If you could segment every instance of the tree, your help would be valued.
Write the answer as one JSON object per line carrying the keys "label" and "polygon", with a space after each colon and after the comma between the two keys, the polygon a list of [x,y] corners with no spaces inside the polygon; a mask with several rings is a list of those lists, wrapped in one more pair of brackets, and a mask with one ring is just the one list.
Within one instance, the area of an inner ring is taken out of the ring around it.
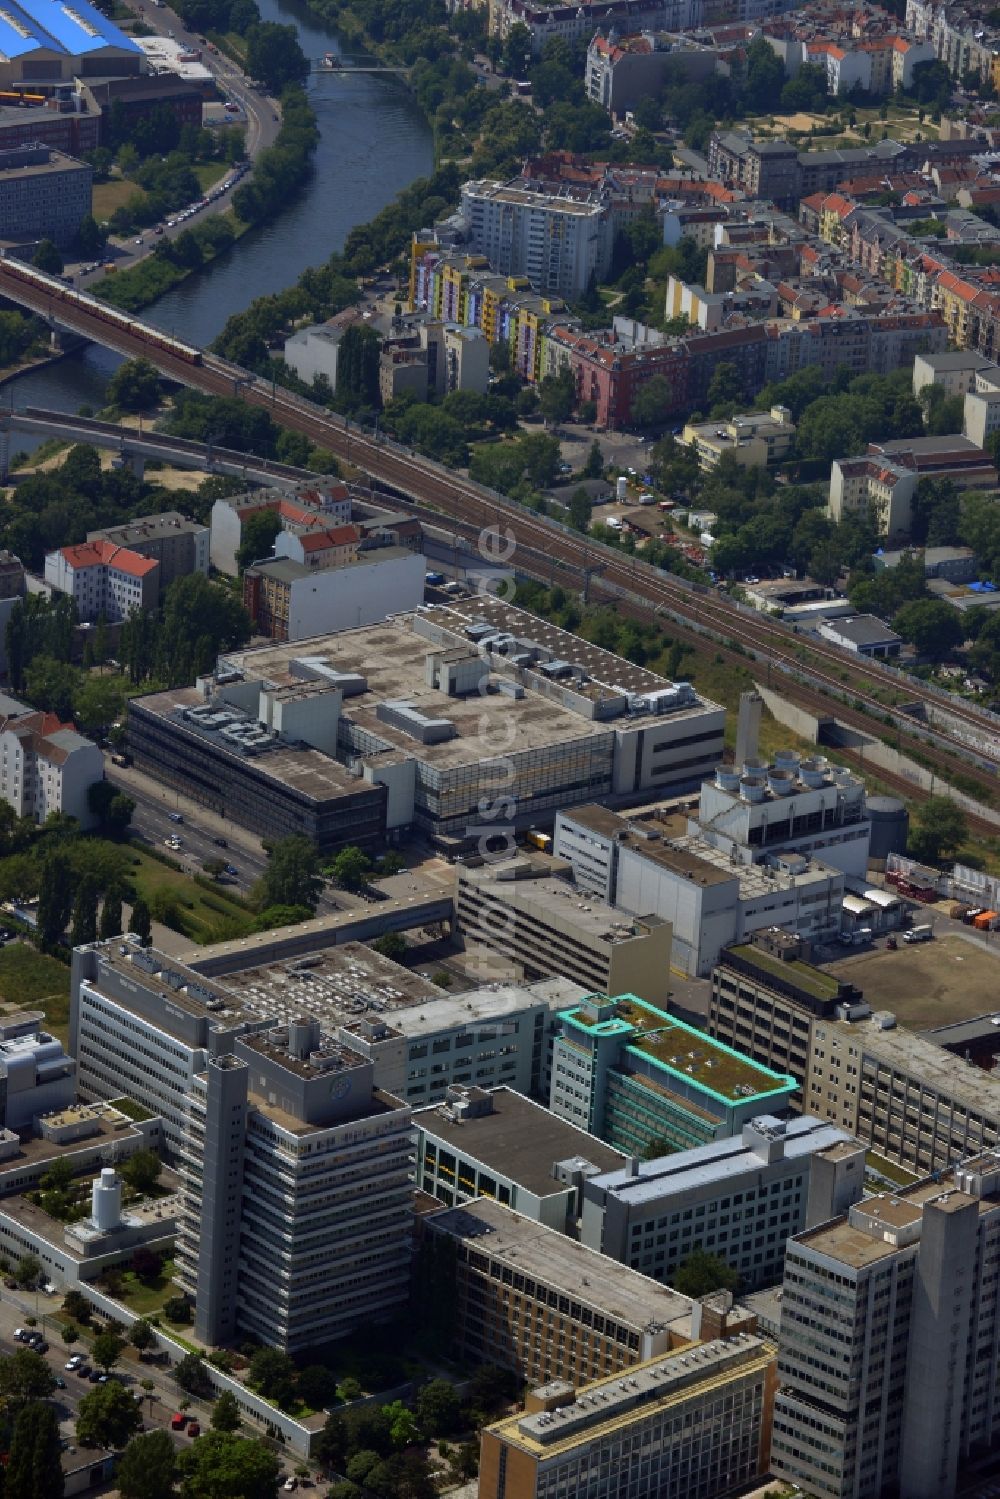
{"label": "tree", "polygon": [[911,827],[909,839],[910,852],[919,860],[936,863],[956,853],[968,835],[968,824],[966,814],[952,799],[942,795],[932,795],[925,798],[918,810],[915,825]]}
{"label": "tree", "polygon": [[207,1395],[213,1387],[201,1356],[194,1353],[188,1353],[178,1362],[173,1371],[174,1380],[182,1390],[191,1395]]}
{"label": "tree", "polygon": [[120,1165],[119,1170],[123,1180],[139,1194],[147,1194],[157,1185],[162,1167],[162,1163],[156,1151],[148,1148],[138,1151]]}
{"label": "tree", "polygon": [[70,945],[76,947],[94,942],[97,938],[98,890],[96,880],[90,875],[83,875],[78,884],[73,910]]}
{"label": "tree", "polygon": [[568,510],[570,522],[574,528],[582,532],[588,532],[592,517],[592,502],[585,488],[580,486],[571,494]]}
{"label": "tree", "polygon": [[145,1318],[138,1318],[129,1329],[128,1337],[129,1343],[141,1354],[156,1344],[156,1338],[153,1328]]}
{"label": "tree", "polygon": [[90,675],[75,691],[72,705],[74,718],[87,733],[103,737],[114,722],[121,717],[127,700],[126,683],[122,677]]}
{"label": "tree", "polygon": [[338,344],[336,402],[339,407],[355,410],[361,408],[376,408],[380,404],[379,381],[380,341],[375,331],[367,325],[355,323],[349,326],[344,332]]}
{"label": "tree", "polygon": [[213,879],[219,879],[226,871],[228,866],[226,860],[221,857],[210,857],[202,860],[202,870]]}
{"label": "tree", "polygon": [[392,932],[383,935],[370,944],[375,951],[396,962],[404,961],[408,950],[406,940],[400,933]]}
{"label": "tree", "polygon": [[446,1437],[458,1428],[461,1418],[461,1402],[452,1384],[444,1378],[436,1378],[425,1385],[419,1390],[416,1401],[416,1414],[421,1427],[431,1436]]}
{"label": "tree", "polygon": [[120,1381],[116,1379],[96,1387],[79,1401],[76,1425],[77,1438],[82,1445],[118,1448],[124,1447],[130,1438],[142,1425],[142,1418],[138,1403]]}
{"label": "tree", "polygon": [[33,659],[25,675],[25,693],[34,705],[56,714],[63,721],[72,720],[75,697],[79,687],[80,673],[68,660],[58,660],[42,653]]}
{"label": "tree", "polygon": [[295,1377],[295,1365],[291,1358],[280,1350],[266,1347],[258,1350],[251,1359],[247,1379],[267,1399],[276,1398]]}
{"label": "tree", "polygon": [[681,1294],[697,1299],[718,1290],[735,1290],[739,1279],[738,1273],[724,1260],[700,1248],[695,1248],[675,1273],[673,1279],[674,1288]]}
{"label": "tree", "polygon": [[[168,1321],[182,1325],[189,1324],[192,1319],[191,1304],[184,1295],[170,1297],[164,1304],[163,1311]],[[184,1364],[186,1360],[181,1360],[178,1369]]]}
{"label": "tree", "polygon": [[238,569],[241,574],[251,563],[270,557],[273,551],[275,538],[283,529],[281,519],[276,510],[263,509],[251,513],[244,522],[241,533],[241,543],[237,553],[237,561]]}
{"label": "tree", "polygon": [[102,904],[99,922],[99,936],[101,940],[107,940],[121,934],[123,929],[122,898],[120,888],[116,887],[107,893]]}
{"label": "tree", "polygon": [[118,1462],[115,1478],[121,1499],[172,1499],[177,1469],[175,1448],[168,1432],[161,1430],[153,1430],[132,1438]]}
{"label": "tree", "polygon": [[76,236],[76,245],[79,255],[84,259],[93,259],[101,252],[104,242],[103,237],[96,221],[92,215],[88,213],[81,219]]}
{"label": "tree", "polygon": [[57,1414],[51,1405],[43,1401],[33,1401],[21,1408],[14,1425],[6,1468],[4,1490],[5,1499],[58,1499],[63,1494],[64,1480],[61,1464],[61,1442]]}
{"label": "tree", "polygon": [[46,238],[39,243],[32,263],[38,269],[50,275],[61,276],[64,269],[64,263],[63,258],[56,246],[50,239]]}
{"label": "tree", "polygon": [[244,1499],[247,1495],[257,1499],[275,1499],[281,1470],[277,1456],[257,1440],[240,1437],[230,1433],[210,1431],[177,1458],[182,1483],[181,1492],[185,1499]]}
{"label": "tree", "polygon": [[268,862],[260,882],[260,903],[264,908],[279,905],[302,906],[314,911],[323,885],[319,870],[319,857],[314,844],[305,835],[291,835],[272,844],[268,850]]}
{"label": "tree", "polygon": [[280,95],[288,85],[303,80],[309,73],[309,64],[298,41],[298,33],[294,26],[265,22],[250,27],[246,33],[246,68],[250,77],[262,80],[269,92]]}
{"label": "tree", "polygon": [[630,415],[632,422],[638,427],[649,428],[662,426],[672,413],[674,402],[673,390],[667,379],[661,375],[655,375],[641,384],[633,397]]}
{"label": "tree", "polygon": [[75,1321],[86,1325],[92,1319],[93,1309],[90,1303],[79,1290],[74,1288],[67,1291],[63,1300],[63,1310]]}
{"label": "tree", "polygon": [[568,366],[563,366],[556,374],[544,376],[538,386],[539,408],[546,424],[558,425],[568,419],[574,408],[576,397],[576,385],[572,372]]}
{"label": "tree", "polygon": [[214,1430],[231,1433],[238,1431],[240,1424],[239,1408],[234,1395],[229,1391],[222,1391],[214,1403],[211,1418],[211,1425]]}
{"label": "tree", "polygon": [[32,1401],[42,1400],[51,1394],[55,1387],[53,1375],[44,1359],[32,1350],[22,1348],[0,1360],[0,1400],[9,1411],[14,1411]]}
{"label": "tree", "polygon": [[129,924],[129,930],[138,937],[143,945],[149,945],[151,938],[151,918],[149,908],[145,900],[140,897],[133,903]]}
{"label": "tree", "polygon": [[109,382],[107,392],[108,404],[125,411],[144,411],[154,408],[159,402],[161,390],[159,375],[153,366],[143,357],[124,361],[117,369]]}
{"label": "tree", "polygon": [[70,863],[66,855],[57,849],[46,858],[42,868],[37,917],[37,929],[44,945],[51,947],[62,942],[72,909],[74,880]]}
{"label": "tree", "polygon": [[963,641],[965,632],[963,624],[955,609],[942,599],[917,599],[904,605],[894,617],[893,627],[902,638],[913,644],[919,655],[934,660],[941,660],[950,655]]}
{"label": "tree", "polygon": [[94,1363],[109,1372],[118,1361],[125,1345],[124,1340],[114,1332],[106,1330],[98,1335],[94,1341],[92,1351]]}
{"label": "tree", "polygon": [[586,478],[599,479],[603,477],[604,469],[604,461],[601,448],[596,437],[590,447],[583,471]]}
{"label": "tree", "polygon": [[36,1285],[42,1272],[41,1262],[35,1255],[30,1253],[23,1255],[14,1268],[14,1277],[20,1287],[30,1287]]}
{"label": "tree", "polygon": [[728,361],[721,361],[715,368],[708,386],[706,397],[710,407],[729,404],[737,401],[742,397],[743,389],[741,377],[736,365]]}

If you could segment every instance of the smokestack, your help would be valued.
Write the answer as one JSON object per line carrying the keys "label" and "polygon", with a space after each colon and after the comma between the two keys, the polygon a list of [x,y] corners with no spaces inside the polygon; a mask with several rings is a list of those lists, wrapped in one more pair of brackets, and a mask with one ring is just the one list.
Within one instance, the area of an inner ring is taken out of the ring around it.
{"label": "smokestack", "polygon": [[754,689],[741,693],[739,708],[735,752],[735,766],[741,769],[747,762],[757,756],[763,700]]}

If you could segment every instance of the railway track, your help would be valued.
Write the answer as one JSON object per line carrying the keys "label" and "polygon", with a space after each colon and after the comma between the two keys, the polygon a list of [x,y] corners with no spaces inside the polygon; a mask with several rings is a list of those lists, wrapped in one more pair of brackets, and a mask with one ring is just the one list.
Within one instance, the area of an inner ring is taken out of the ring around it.
{"label": "railway track", "polygon": [[108,321],[94,299],[36,288],[10,275],[0,262],[0,293],[129,357],[145,356],[168,378],[214,395],[235,396],[268,410],[275,419],[408,497],[414,504],[476,536],[498,530],[513,543],[517,565],[541,581],[564,581],[574,588],[589,584],[589,594],[639,618],[666,618],[689,640],[713,639],[729,660],[746,665],[747,654],[780,671],[783,690],[791,699],[812,711],[831,714],[868,732],[890,714],[900,735],[920,742],[921,752],[947,780],[959,775],[991,800],[999,784],[995,763],[975,764],[974,751],[960,730],[1000,753],[995,721],[959,699],[950,699],[946,710],[956,730],[934,723],[935,745],[928,744],[919,723],[899,714],[898,699],[943,712],[941,700],[915,679],[903,683],[883,666],[865,661],[863,680],[890,695],[886,702],[865,687],[844,684],[853,662],[833,645],[803,640],[766,615],[750,618],[708,589],[692,589],[634,557],[627,557],[531,512],[401,447],[350,427],[344,420],[213,355],[181,346],[152,327],[133,320],[124,326],[120,315]]}

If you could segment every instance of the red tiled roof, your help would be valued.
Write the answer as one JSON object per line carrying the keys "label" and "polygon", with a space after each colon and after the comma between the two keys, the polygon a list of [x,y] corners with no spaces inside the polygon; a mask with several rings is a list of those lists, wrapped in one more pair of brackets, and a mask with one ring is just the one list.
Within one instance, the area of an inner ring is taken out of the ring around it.
{"label": "red tiled roof", "polygon": [[299,538],[303,551],[308,553],[315,552],[338,546],[349,545],[360,541],[360,532],[355,525],[343,525],[320,531],[313,531]]}
{"label": "red tiled roof", "polygon": [[134,577],[144,577],[159,565],[155,560],[146,558],[135,552],[106,540],[98,540],[61,548],[62,557],[73,569],[82,569],[94,566],[108,566]]}

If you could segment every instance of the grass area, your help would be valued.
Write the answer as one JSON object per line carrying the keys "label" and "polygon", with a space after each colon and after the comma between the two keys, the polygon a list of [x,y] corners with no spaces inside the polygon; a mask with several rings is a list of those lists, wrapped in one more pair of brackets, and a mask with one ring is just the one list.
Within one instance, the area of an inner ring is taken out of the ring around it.
{"label": "grass area", "polygon": [[871,1149],[866,1154],[866,1167],[900,1186],[908,1186],[919,1179],[916,1175],[897,1163],[889,1160]]}
{"label": "grass area", "polygon": [[221,886],[217,889],[204,889],[183,871],[173,868],[134,844],[131,848],[132,878],[138,891],[150,906],[156,920],[158,911],[165,916],[165,905],[169,906],[172,918],[165,924],[174,925],[194,942],[207,943],[234,939],[250,931],[252,915],[248,906],[239,896]]}
{"label": "grass area", "polygon": [[93,185],[93,217],[99,222],[108,219],[116,210],[124,205],[138,190],[135,184],[125,179],[117,178]]}
{"label": "grass area", "polygon": [[773,974],[795,984],[818,999],[828,999],[836,997],[839,985],[836,978],[799,960],[785,961],[756,946],[745,945],[732,949],[737,955]]}
{"label": "grass area", "polygon": [[116,1294],[116,1298],[138,1314],[144,1316],[161,1313],[164,1303],[179,1293],[173,1279],[174,1266],[172,1260],[166,1259],[159,1275],[147,1281],[141,1281],[130,1271],[123,1272],[121,1288]]}
{"label": "grass area", "polygon": [[129,1118],[136,1122],[144,1122],[153,1118],[152,1112],[136,1101],[130,1098],[123,1096],[110,1101],[111,1105]]}
{"label": "grass area", "polygon": [[65,1043],[68,1039],[70,974],[68,968],[53,957],[40,953],[28,943],[14,943],[0,949],[0,999],[19,1008],[39,1009],[44,1012],[48,1029]]}
{"label": "grass area", "polygon": [[976,943],[955,935],[920,944],[903,945],[895,952],[881,950],[842,960],[833,966],[833,973],[860,986],[871,1008],[892,1010],[901,1024],[918,1031],[978,1017],[995,1009],[1000,968],[995,954]]}
{"label": "grass area", "polygon": [[230,170],[230,166],[225,162],[212,161],[201,163],[196,163],[193,169],[197,177],[203,193],[206,192],[224,177]]}

